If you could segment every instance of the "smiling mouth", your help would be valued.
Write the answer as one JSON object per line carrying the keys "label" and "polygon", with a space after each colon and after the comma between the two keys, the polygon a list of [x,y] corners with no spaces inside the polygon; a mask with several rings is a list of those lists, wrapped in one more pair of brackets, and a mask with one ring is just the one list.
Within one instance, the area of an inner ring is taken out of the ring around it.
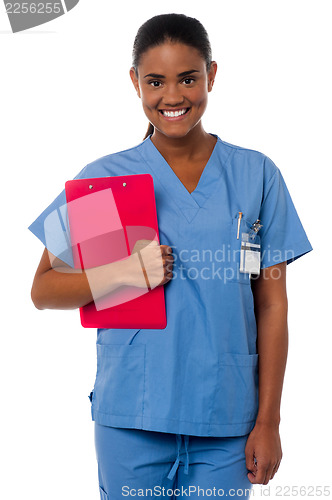
{"label": "smiling mouth", "polygon": [[190,108],[181,108],[183,109],[173,110],[159,110],[159,111],[163,116],[171,118],[179,117],[184,115],[188,112]]}

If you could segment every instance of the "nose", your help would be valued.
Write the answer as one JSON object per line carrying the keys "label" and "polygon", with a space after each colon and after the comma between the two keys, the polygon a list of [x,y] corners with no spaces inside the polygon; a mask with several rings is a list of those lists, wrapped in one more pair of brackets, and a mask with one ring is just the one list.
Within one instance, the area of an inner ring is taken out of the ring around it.
{"label": "nose", "polygon": [[184,97],[181,92],[177,85],[170,85],[166,87],[164,91],[162,100],[164,105],[172,106],[181,105],[184,101]]}

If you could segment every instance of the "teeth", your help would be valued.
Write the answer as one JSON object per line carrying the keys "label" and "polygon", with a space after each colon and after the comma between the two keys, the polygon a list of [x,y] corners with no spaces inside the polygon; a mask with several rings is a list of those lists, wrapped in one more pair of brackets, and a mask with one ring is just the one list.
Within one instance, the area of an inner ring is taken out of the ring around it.
{"label": "teeth", "polygon": [[187,108],[184,108],[184,109],[177,111],[174,112],[172,111],[169,112],[164,110],[162,112],[165,116],[170,117],[177,117],[182,115],[186,112]]}

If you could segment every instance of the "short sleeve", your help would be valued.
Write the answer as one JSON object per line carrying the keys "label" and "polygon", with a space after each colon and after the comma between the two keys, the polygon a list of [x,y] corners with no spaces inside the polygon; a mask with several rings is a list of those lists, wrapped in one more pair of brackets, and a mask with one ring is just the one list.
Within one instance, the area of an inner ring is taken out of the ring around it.
{"label": "short sleeve", "polygon": [[260,213],[260,221],[263,226],[259,232],[261,239],[261,268],[268,267],[285,261],[289,264],[309,252],[313,249],[309,241],[292,200],[286,184],[280,171],[270,159],[266,156],[265,161],[266,171],[272,172],[272,176],[264,183],[264,190]]}
{"label": "short sleeve", "polygon": [[[72,267],[74,267],[73,260],[73,255],[70,241],[70,237],[65,190],[65,188],[52,202],[48,207],[44,209],[40,215],[36,219],[28,228],[44,245],[51,253]],[[82,178],[86,176],[87,165],[75,176],[75,179]]]}

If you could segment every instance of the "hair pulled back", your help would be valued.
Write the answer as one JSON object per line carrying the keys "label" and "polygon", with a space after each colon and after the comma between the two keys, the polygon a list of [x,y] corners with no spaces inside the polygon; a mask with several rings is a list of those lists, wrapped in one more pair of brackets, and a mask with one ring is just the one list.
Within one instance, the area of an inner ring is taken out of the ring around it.
{"label": "hair pulled back", "polygon": [[[203,25],[197,19],[181,14],[172,13],[170,14],[164,14],[155,16],[145,22],[139,29],[134,41],[132,56],[132,65],[138,78],[138,67],[142,55],[149,49],[169,41],[174,42],[182,43],[188,46],[195,48],[199,51],[206,63],[207,72],[210,68],[212,59],[212,53],[208,34]],[[144,140],[154,131],[154,126],[150,123],[147,131]]]}

